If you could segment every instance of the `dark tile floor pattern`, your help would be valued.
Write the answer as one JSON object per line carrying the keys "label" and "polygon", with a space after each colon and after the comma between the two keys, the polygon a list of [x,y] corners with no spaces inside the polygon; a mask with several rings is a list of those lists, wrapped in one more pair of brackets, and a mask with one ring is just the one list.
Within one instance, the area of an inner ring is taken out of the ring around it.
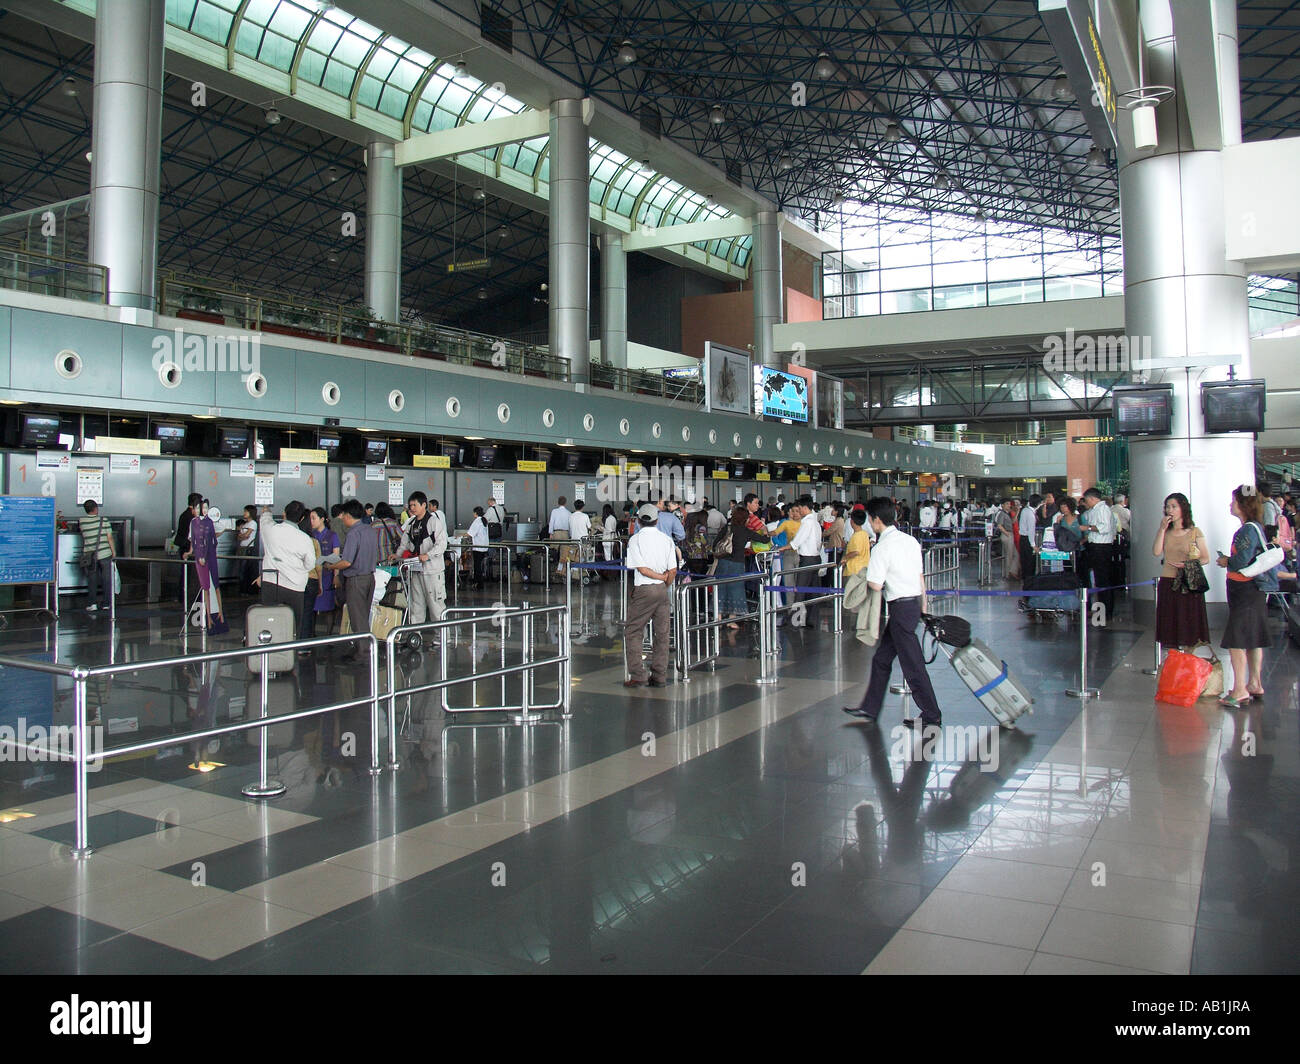
{"label": "dark tile floor pattern", "polygon": [[[1073,680],[1075,629],[1027,624],[1003,598],[961,604],[979,634],[1004,654],[1040,704],[1000,772],[971,791],[958,763],[890,764],[895,707],[886,709],[884,730],[864,729],[840,715],[841,694],[803,700],[808,682],[863,674],[870,654],[851,640],[814,632],[784,632],[781,682],[772,697],[801,711],[553,820],[211,962],[45,905],[0,923],[0,972],[860,972],[911,916],[1079,713],[1062,689]],[[210,885],[235,891],[636,746],[647,731],[662,735],[758,700],[745,638],[727,647],[715,675],[649,695],[614,692],[622,677],[620,638],[607,606],[583,611],[567,760],[543,728],[529,746],[520,730],[479,729],[442,748],[442,715],[427,698],[412,711],[424,734],[404,744],[404,770],[374,782],[330,741],[366,723],[360,713],[329,731],[300,725],[282,743],[279,770],[316,743],[311,766],[287,807],[320,819],[203,855]],[[1294,859],[1300,834],[1297,654],[1282,638],[1267,656],[1269,702],[1226,728],[1191,965],[1193,972],[1296,971],[1300,954],[1294,913],[1300,890]],[[234,740],[219,752],[227,767],[195,783],[183,756],[112,765],[91,779],[96,788],[143,776],[233,798],[251,775],[253,747]],[[69,793],[65,766],[5,766],[0,776],[0,805],[11,807]],[[156,704],[155,719],[194,720],[193,683],[149,679],[123,683],[106,698]],[[104,660],[108,654],[106,625],[74,618],[61,640],[61,660]],[[985,724],[987,718],[941,661],[932,671],[949,724]],[[103,846],[156,830],[154,818],[116,810],[91,818],[92,837]],[[1104,684],[1141,635],[1121,628],[1094,639],[1093,681]],[[120,620],[115,654],[145,657],[159,653],[160,620]],[[337,697],[356,686],[333,666],[305,669],[294,698]],[[1234,753],[1233,736],[1248,726],[1259,736],[1261,755],[1247,760]],[[40,650],[40,640],[22,631],[5,633],[5,652]],[[54,825],[33,834],[66,844],[71,825]],[[188,880],[192,864],[185,860],[162,870]],[[505,885],[490,885],[498,862],[508,871]],[[237,679],[221,697],[245,694]]]}

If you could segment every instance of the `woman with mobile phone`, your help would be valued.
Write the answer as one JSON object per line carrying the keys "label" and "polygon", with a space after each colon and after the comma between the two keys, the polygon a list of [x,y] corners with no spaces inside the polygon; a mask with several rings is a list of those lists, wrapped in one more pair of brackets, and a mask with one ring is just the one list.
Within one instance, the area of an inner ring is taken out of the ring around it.
{"label": "woman with mobile phone", "polygon": [[1167,496],[1164,505],[1164,517],[1158,529],[1152,548],[1152,555],[1163,558],[1164,563],[1157,587],[1156,640],[1164,647],[1189,648],[1210,640],[1204,590],[1191,590],[1188,581],[1188,565],[1199,567],[1209,562],[1209,549],[1202,531],[1195,526],[1189,500],[1181,492]]}

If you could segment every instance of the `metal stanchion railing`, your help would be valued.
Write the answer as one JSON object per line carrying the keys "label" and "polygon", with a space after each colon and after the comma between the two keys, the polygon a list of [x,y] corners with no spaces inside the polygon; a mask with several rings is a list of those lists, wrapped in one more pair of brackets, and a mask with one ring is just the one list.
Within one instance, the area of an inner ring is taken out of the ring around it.
{"label": "metal stanchion railing", "polygon": [[682,584],[675,587],[676,602],[674,612],[677,648],[676,666],[682,682],[690,682],[689,669],[707,664],[711,667],[721,654],[720,615],[720,601],[718,583],[693,580],[688,584]]}
{"label": "metal stanchion railing", "polygon": [[[471,681],[479,681],[521,673],[526,677],[540,669],[558,665],[560,688],[556,703],[537,705],[530,681],[526,678],[520,706],[453,707],[443,704],[444,712],[451,714],[518,710],[523,714],[532,714],[547,710],[558,709],[569,716],[571,665],[571,629],[568,623],[568,607],[561,605],[533,607],[524,605],[509,614],[510,619],[525,620],[523,661],[519,664],[491,670],[471,672],[468,676],[451,676],[446,651],[446,635],[448,631],[466,625],[466,619],[454,618],[396,627],[386,635],[387,659],[387,691],[385,698],[388,703],[390,736],[389,767],[395,770],[401,766],[397,756],[398,733],[397,716],[397,699],[436,690],[445,692],[448,687]],[[397,687],[395,645],[414,632],[437,632],[442,645],[440,678],[433,682]],[[554,656],[538,660],[533,655],[531,646],[534,618],[558,615],[559,652]]]}
{"label": "metal stanchion railing", "polygon": [[[842,634],[843,563],[829,567],[834,571],[831,590],[823,594],[801,597],[811,593],[798,590],[798,581],[793,585],[762,584],[759,589],[760,664],[759,677],[754,681],[759,684],[770,684],[778,682],[774,672],[768,669],[767,659],[777,655],[776,621],[780,613],[791,613],[828,600],[834,603],[833,609],[832,632]],[[769,604],[767,596],[787,593],[793,591],[801,596],[797,601],[777,606]],[[781,570],[782,577],[808,572],[816,573],[825,566],[809,565]]]}
{"label": "metal stanchion railing", "polygon": [[1091,588],[1081,587],[1079,591],[1081,608],[1080,621],[1080,681],[1078,689],[1067,689],[1067,695],[1085,701],[1089,699],[1099,697],[1099,690],[1088,687],[1088,632],[1090,625],[1088,602]]}
{"label": "metal stanchion railing", "polygon": [[1158,676],[1161,670],[1163,659],[1163,648],[1158,639],[1154,643],[1154,664],[1152,668],[1141,670],[1143,674],[1151,676]]}
{"label": "metal stanchion railing", "polygon": [[[261,728],[259,736],[259,780],[242,788],[241,793],[250,798],[267,799],[281,796],[286,790],[285,784],[278,780],[272,781],[268,779],[268,733],[266,728]],[[258,633],[258,643],[263,649],[260,662],[259,676],[260,686],[260,719],[267,718],[269,701],[270,645],[273,638],[271,631],[264,629]]]}
{"label": "metal stanchion railing", "polygon": [[97,762],[250,730],[264,731],[274,724],[294,721],[368,705],[372,733],[371,772],[379,771],[379,734],[378,643],[369,632],[274,644],[269,651],[265,645],[184,656],[91,667],[33,661],[10,655],[0,656],[0,667],[40,672],[73,680],[74,723],[75,733],[71,759],[74,764],[74,857],[86,857],[92,853],[88,836],[88,746],[87,685],[90,680],[196,663],[246,660],[272,652],[293,652],[344,643],[364,642],[369,647],[372,688],[368,696],[271,716],[266,716],[264,700],[258,718],[115,747],[103,747],[93,755]]}

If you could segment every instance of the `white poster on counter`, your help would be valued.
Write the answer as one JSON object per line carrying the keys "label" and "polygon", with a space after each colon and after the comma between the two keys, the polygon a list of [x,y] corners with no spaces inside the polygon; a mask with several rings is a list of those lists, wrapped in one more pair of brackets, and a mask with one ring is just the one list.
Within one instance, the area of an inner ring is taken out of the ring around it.
{"label": "white poster on counter", "polygon": [[301,463],[294,461],[280,461],[278,464],[278,476],[287,479],[301,479]]}
{"label": "white poster on counter", "polygon": [[81,469],[77,470],[76,501],[79,506],[90,500],[103,504],[104,499],[103,486],[104,470],[100,469]]}
{"label": "white poster on counter", "polygon": [[405,504],[404,481],[404,477],[400,476],[388,476],[388,502],[390,506],[400,508]]}
{"label": "white poster on counter", "polygon": [[386,467],[382,465],[367,465],[365,468],[365,477],[366,481],[383,481],[386,476]]}
{"label": "white poster on counter", "polygon": [[110,459],[110,472],[117,474],[139,474],[141,466],[141,459],[139,455],[125,454],[111,454]]}
{"label": "white poster on counter", "polygon": [[65,451],[38,451],[36,455],[36,468],[41,469],[55,469],[67,470],[71,468],[71,455]]}
{"label": "white poster on counter", "polygon": [[269,473],[256,473],[254,477],[254,506],[274,506],[274,475]]}
{"label": "white poster on counter", "polygon": [[492,480],[492,496],[496,503],[501,504],[505,503],[505,480]]}
{"label": "white poster on counter", "polygon": [[255,474],[255,462],[251,459],[230,459],[230,476],[233,478],[253,478]]}
{"label": "white poster on counter", "polygon": [[585,482],[575,482],[573,498],[575,502],[580,500],[585,502],[586,496],[586,486]]}

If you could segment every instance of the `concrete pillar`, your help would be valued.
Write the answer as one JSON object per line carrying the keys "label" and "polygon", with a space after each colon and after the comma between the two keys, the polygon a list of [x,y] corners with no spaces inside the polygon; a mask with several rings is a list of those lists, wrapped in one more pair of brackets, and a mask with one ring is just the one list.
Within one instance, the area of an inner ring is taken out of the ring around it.
{"label": "concrete pillar", "polygon": [[155,308],[161,140],[165,0],[99,0],[95,24],[90,228],[90,261],[108,267],[109,304],[150,309]]}
{"label": "concrete pillar", "polygon": [[755,364],[767,366],[781,366],[785,360],[774,351],[772,326],[782,323],[783,291],[781,241],[778,214],[771,212],[759,212],[754,221],[751,274],[753,293],[755,343],[754,348]]}
{"label": "concrete pillar", "polygon": [[617,232],[610,232],[600,237],[601,267],[601,348],[602,360],[618,368],[627,368],[627,256],[623,246],[623,235]]}
{"label": "concrete pillar", "polygon": [[365,303],[381,320],[395,322],[399,320],[400,307],[402,194],[402,172],[394,163],[395,143],[387,138],[373,137],[367,144],[367,176],[365,278]]}
{"label": "concrete pillar", "polygon": [[569,361],[572,382],[583,385],[589,384],[589,298],[590,272],[589,149],[582,99],[565,99],[552,101],[549,179],[549,339],[551,356]]}
{"label": "concrete pillar", "polygon": [[[1250,377],[1249,322],[1245,268],[1226,259],[1221,156],[1218,150],[1191,150],[1181,93],[1157,108],[1159,148],[1130,158],[1121,157],[1119,175],[1125,267],[1126,328],[1132,352],[1149,339],[1153,359],[1238,355],[1242,360],[1234,369],[1237,377]],[[1239,522],[1228,513],[1232,488],[1254,482],[1254,439],[1249,435],[1204,436],[1199,384],[1228,378],[1227,367],[1153,369],[1150,381],[1173,384],[1175,401],[1172,436],[1130,439],[1133,544],[1130,581],[1158,577],[1159,561],[1150,554],[1166,495],[1178,491],[1189,497],[1197,526],[1204,530],[1210,549],[1228,551]],[[1229,0],[1198,0],[1216,3],[1220,34],[1227,39],[1219,53],[1225,144],[1240,143],[1235,7]],[[1176,84],[1172,16],[1167,2],[1143,4],[1141,15],[1147,43],[1147,81],[1154,84]],[[1225,583],[1221,571],[1210,565],[1210,602],[1225,602]],[[1137,589],[1134,596],[1149,607],[1154,600],[1154,587]]]}

